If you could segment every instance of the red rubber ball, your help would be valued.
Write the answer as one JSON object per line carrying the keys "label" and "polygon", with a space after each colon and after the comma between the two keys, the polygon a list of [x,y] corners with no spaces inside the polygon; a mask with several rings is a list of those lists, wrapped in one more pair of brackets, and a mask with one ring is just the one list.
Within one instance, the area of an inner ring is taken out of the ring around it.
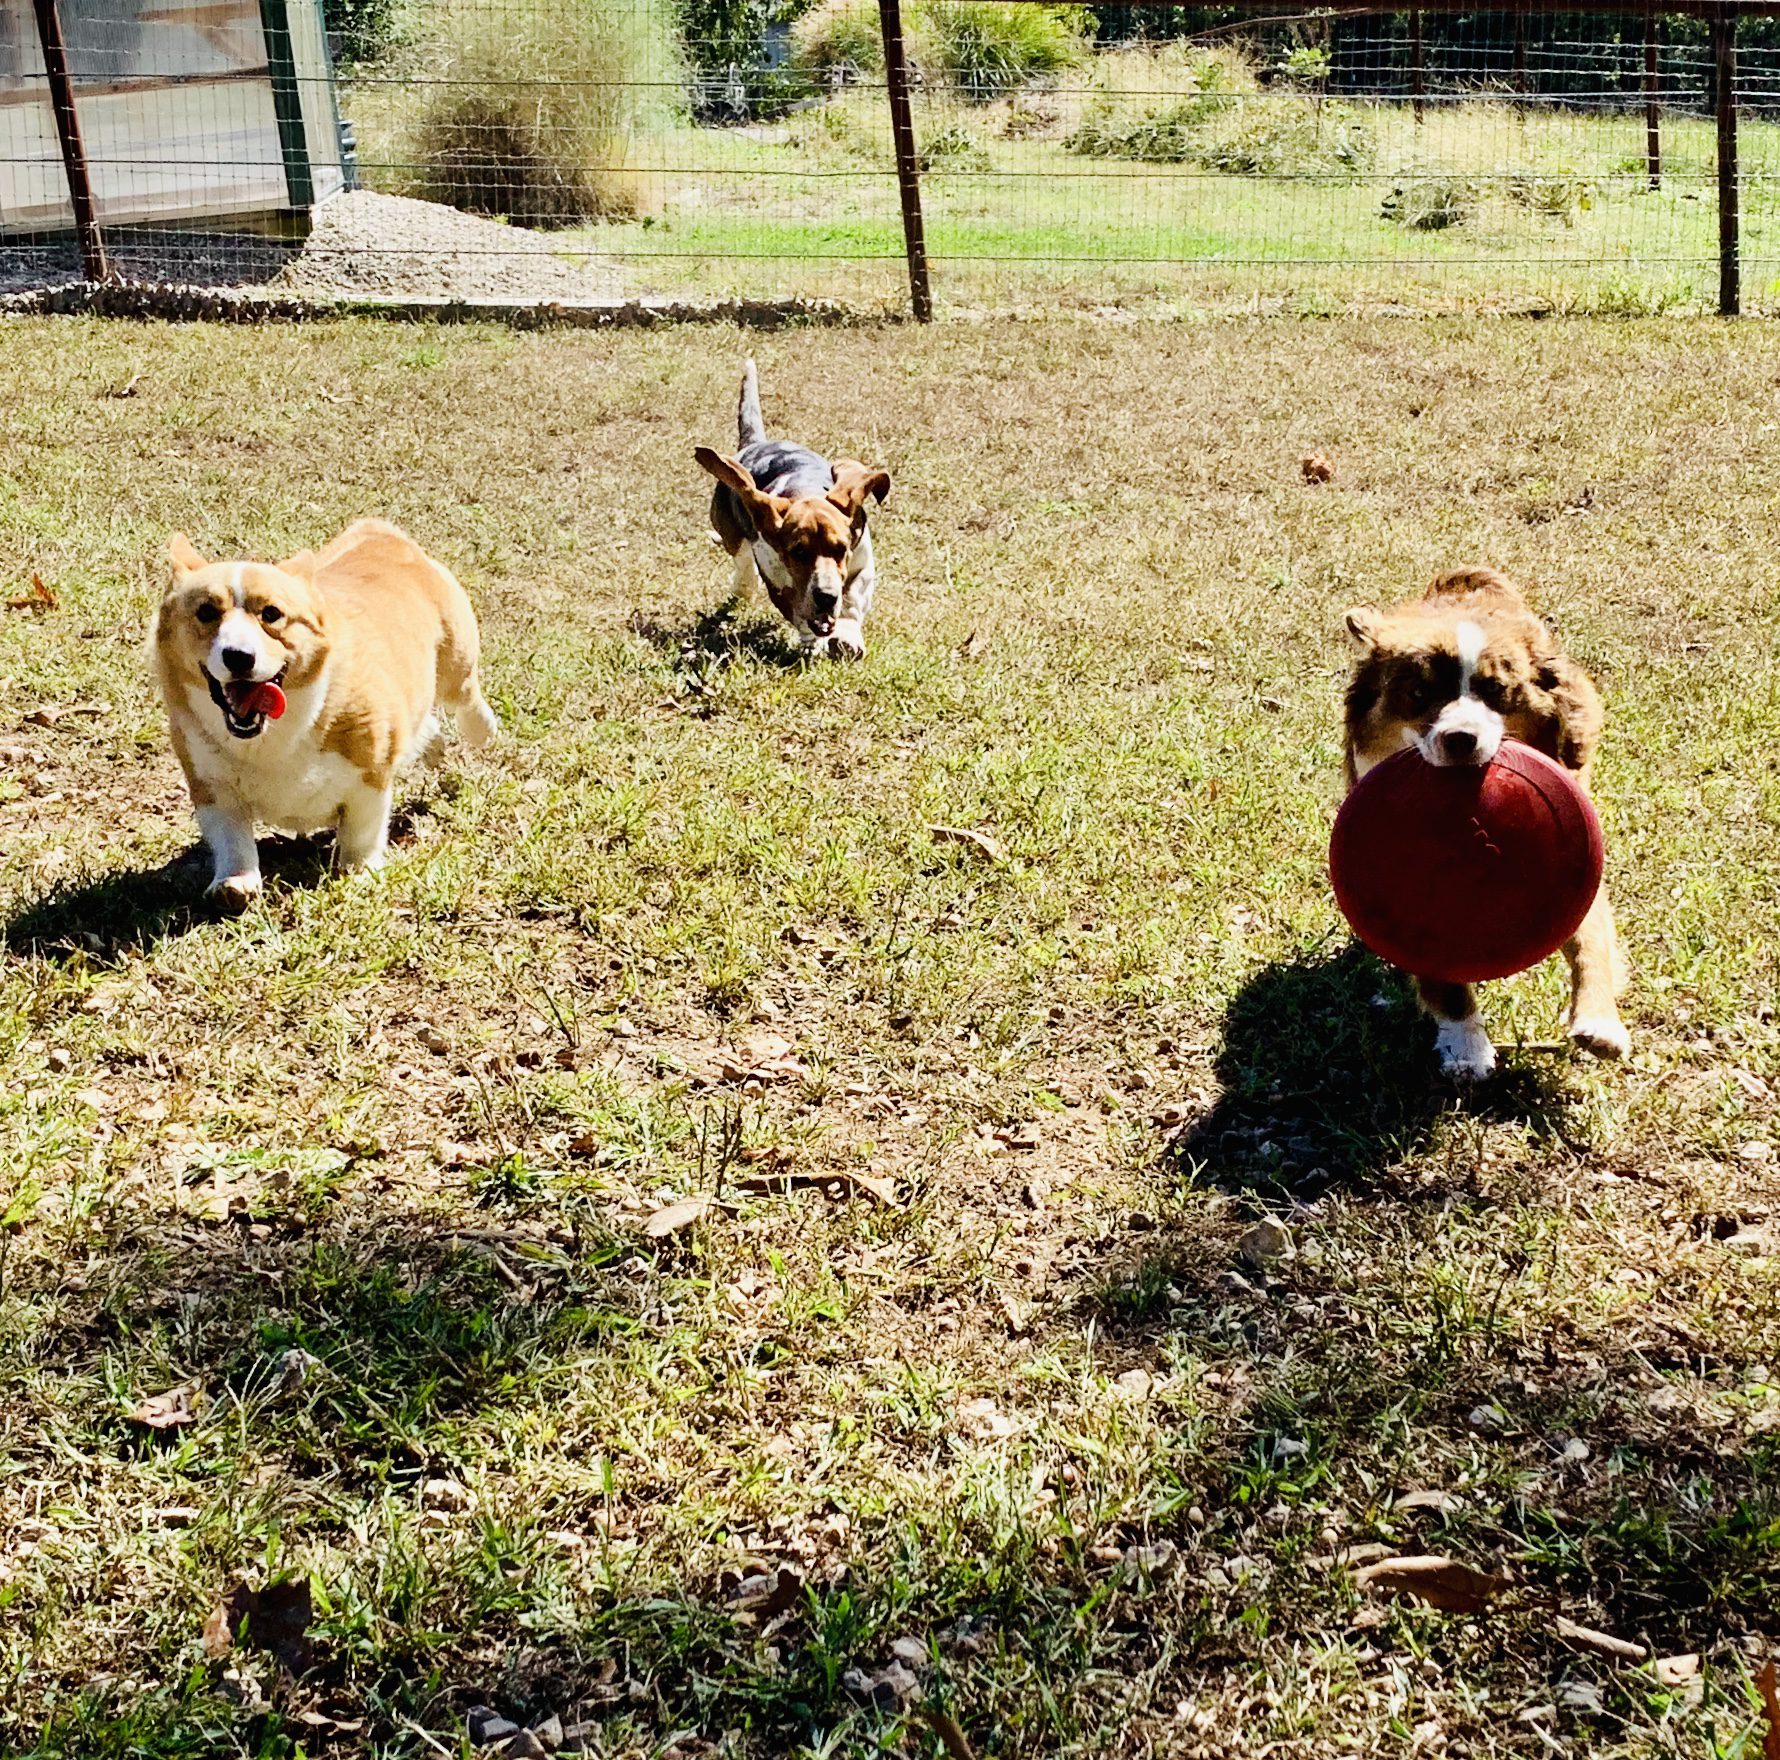
{"label": "red rubber ball", "polygon": [[1519,742],[1505,741],[1489,765],[1434,766],[1412,747],[1374,767],[1351,791],[1336,818],[1330,845],[1330,873],[1338,904],[1358,938],[1384,959],[1419,978],[1472,983],[1502,977],[1535,965],[1560,947],[1577,929],[1600,887],[1604,856],[1602,834],[1593,805],[1570,773],[1555,761]]}

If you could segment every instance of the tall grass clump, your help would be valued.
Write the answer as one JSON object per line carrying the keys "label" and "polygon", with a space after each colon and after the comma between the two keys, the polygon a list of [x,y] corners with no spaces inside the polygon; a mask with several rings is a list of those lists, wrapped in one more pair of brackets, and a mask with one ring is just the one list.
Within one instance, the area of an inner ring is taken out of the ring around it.
{"label": "tall grass clump", "polygon": [[1119,50],[1102,57],[1091,96],[1066,146],[1081,154],[1158,163],[1187,163],[1238,175],[1346,180],[1362,176],[1377,162],[1377,135],[1367,114],[1356,107],[1294,92],[1262,92],[1253,66],[1240,51],[1226,46],[1212,52],[1176,43],[1157,50]]}
{"label": "tall grass clump", "polygon": [[[1021,0],[916,0],[904,9],[905,54],[915,78],[930,86],[949,86],[969,102],[987,102],[1079,63],[1086,55],[1091,19],[1085,8],[1073,5],[1034,4]],[[799,62],[812,75],[834,78],[878,72],[884,67],[879,14],[875,0],[827,0],[800,19],[793,31]]]}
{"label": "tall grass clump", "polygon": [[405,192],[467,210],[530,224],[556,225],[635,217],[643,206],[638,147],[644,137],[673,123],[686,85],[669,0],[563,0],[509,11],[478,1],[435,8],[424,49],[430,77],[403,143]]}

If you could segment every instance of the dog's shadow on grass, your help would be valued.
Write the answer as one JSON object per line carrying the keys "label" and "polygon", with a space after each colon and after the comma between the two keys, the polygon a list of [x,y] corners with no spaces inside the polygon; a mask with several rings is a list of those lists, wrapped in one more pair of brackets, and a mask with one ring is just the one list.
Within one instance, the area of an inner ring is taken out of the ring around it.
{"label": "dog's shadow on grass", "polygon": [[696,679],[744,659],[788,670],[809,664],[811,656],[794,640],[781,618],[755,612],[744,599],[733,595],[717,605],[682,621],[665,621],[640,614],[632,619],[631,630],[676,662],[680,670]]}
{"label": "dog's shadow on grass", "polygon": [[1365,1186],[1426,1148],[1437,1120],[1456,1107],[1477,1117],[1521,1121],[1538,1136],[1564,1136],[1565,1094],[1544,1070],[1509,1060],[1493,1079],[1471,1088],[1456,1088],[1438,1075],[1429,1034],[1403,982],[1355,944],[1335,952],[1266,966],[1245,984],[1227,1009],[1216,1067],[1221,1095],[1212,1109],[1178,1138],[1172,1151],[1182,1172],[1199,1182],[1235,1189],[1272,1188],[1292,1197],[1309,1197],[1336,1185]]}
{"label": "dog's shadow on grass", "polygon": [[[0,927],[0,945],[14,955],[111,959],[141,953],[218,919],[219,912],[204,898],[209,876],[208,854],[200,843],[151,869],[123,870],[61,888],[28,905]],[[318,884],[331,870],[332,834],[301,838],[271,836],[258,839],[264,879],[302,888]]]}

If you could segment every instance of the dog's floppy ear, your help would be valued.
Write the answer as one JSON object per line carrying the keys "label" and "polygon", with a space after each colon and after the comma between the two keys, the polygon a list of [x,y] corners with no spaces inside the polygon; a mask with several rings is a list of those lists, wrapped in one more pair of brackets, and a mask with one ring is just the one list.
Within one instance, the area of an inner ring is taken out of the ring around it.
{"label": "dog's floppy ear", "polygon": [[1369,653],[1376,645],[1380,631],[1381,619],[1379,613],[1369,608],[1354,607],[1344,613],[1344,624],[1347,635],[1358,648]]}
{"label": "dog's floppy ear", "polygon": [[778,532],[787,502],[758,488],[750,472],[735,458],[718,453],[713,448],[695,447],[694,456],[699,465],[738,497],[760,533],[766,535]]}
{"label": "dog's floppy ear", "polygon": [[828,501],[846,515],[851,522],[856,540],[864,524],[866,499],[869,495],[882,504],[890,489],[891,481],[888,471],[868,467],[857,461],[838,461],[834,467],[835,482],[827,494]]}
{"label": "dog's floppy ear", "polygon": [[207,566],[206,560],[195,548],[184,532],[177,532],[168,539],[167,552],[176,576],[182,576],[202,569]]}
{"label": "dog's floppy ear", "polygon": [[707,446],[699,446],[694,449],[695,460],[705,471],[746,500],[756,497],[760,493],[752,476],[737,459],[719,453]]}
{"label": "dog's floppy ear", "polygon": [[829,501],[850,515],[858,514],[868,495],[881,504],[888,495],[891,485],[891,476],[885,469],[868,467],[855,460],[842,460],[834,465],[835,483],[828,493]]}

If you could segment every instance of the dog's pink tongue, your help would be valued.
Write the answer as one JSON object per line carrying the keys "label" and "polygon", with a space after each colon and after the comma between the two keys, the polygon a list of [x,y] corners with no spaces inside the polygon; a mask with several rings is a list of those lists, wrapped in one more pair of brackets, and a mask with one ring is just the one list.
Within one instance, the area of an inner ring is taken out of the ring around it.
{"label": "dog's pink tongue", "polygon": [[286,699],[282,689],[275,683],[266,681],[255,684],[241,696],[239,707],[245,713],[260,713],[273,721],[281,718],[286,708]]}

